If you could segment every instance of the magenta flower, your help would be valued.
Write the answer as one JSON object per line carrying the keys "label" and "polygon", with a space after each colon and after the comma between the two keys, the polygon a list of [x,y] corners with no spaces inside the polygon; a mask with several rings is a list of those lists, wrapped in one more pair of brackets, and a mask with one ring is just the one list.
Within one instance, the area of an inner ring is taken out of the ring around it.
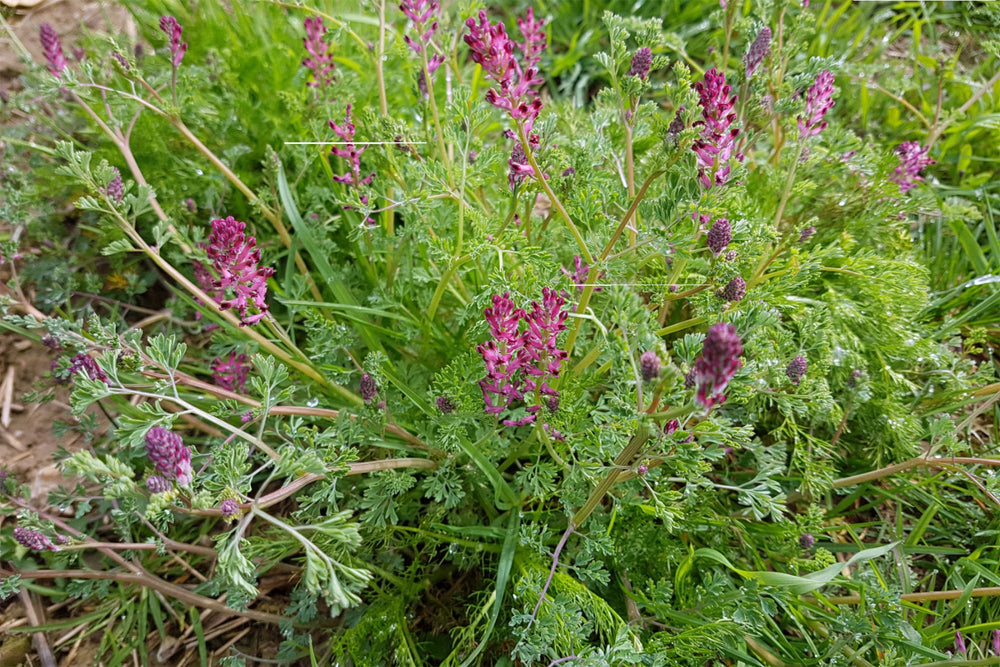
{"label": "magenta flower", "polygon": [[992,635],[992,653],[996,656],[1000,656],[1000,629],[994,629]]}
{"label": "magenta flower", "polygon": [[13,531],[13,535],[16,541],[26,548],[37,551],[57,551],[58,547],[55,546],[50,539],[38,531],[20,526],[16,526]]}
{"label": "magenta flower", "polygon": [[171,62],[173,67],[177,67],[181,62],[188,47],[187,42],[181,43],[182,28],[175,17],[165,15],[160,18],[159,25],[160,29],[169,36],[170,42]]}
{"label": "magenta flower", "polygon": [[219,508],[223,517],[228,517],[233,516],[239,512],[239,505],[235,499],[226,499],[221,502]]}
{"label": "magenta flower", "polygon": [[[537,385],[532,378],[558,377],[561,364],[568,356],[566,352],[558,349],[556,338],[566,327],[567,312],[562,309],[566,301],[553,289],[544,287],[542,303],[532,301],[532,312],[525,317],[527,327],[523,335],[523,345],[519,353],[526,375],[525,384],[527,391],[533,391]],[[551,396],[557,395],[540,380],[542,393]]]}
{"label": "magenta flower", "polygon": [[707,233],[707,245],[716,256],[720,255],[730,242],[732,238],[730,222],[725,218],[718,218]]}
{"label": "magenta flower", "polygon": [[702,356],[696,361],[693,371],[693,381],[697,388],[696,400],[707,409],[725,402],[724,392],[729,382],[742,365],[740,358],[742,354],[742,342],[734,327],[730,324],[719,322],[709,328],[703,347]]}
{"label": "magenta flower", "polygon": [[53,27],[48,23],[41,23],[39,34],[47,64],[48,69],[55,77],[60,77],[62,72],[66,69],[68,64],[63,52],[60,39]]}
{"label": "magenta flower", "polygon": [[770,47],[772,36],[772,32],[769,27],[763,27],[744,56],[745,75],[747,79],[751,78],[756,70],[763,60],[770,52]]}
{"label": "magenta flower", "polygon": [[533,9],[529,7],[525,17],[517,19],[517,25],[525,41],[517,45],[523,54],[525,67],[532,67],[537,68],[541,61],[541,54],[547,47],[544,27],[545,19],[534,19]]}
{"label": "magenta flower", "polygon": [[[538,73],[537,64],[540,59],[539,53],[545,48],[541,29],[543,20],[535,21],[530,10],[527,19],[522,22],[522,30],[527,31],[524,44],[517,44],[508,37],[503,23],[491,24],[487,18],[485,10],[481,10],[478,16],[479,22],[470,17],[466,22],[470,32],[463,37],[471,49],[471,59],[483,67],[489,77],[499,85],[499,92],[492,87],[486,94],[487,102],[498,108],[506,110],[516,120],[524,120],[525,131],[529,133],[542,107],[536,88],[543,82]],[[514,55],[515,46],[523,52],[526,67],[522,67]]]}
{"label": "magenta flower", "polygon": [[958,630],[955,634],[955,645],[956,653],[963,655],[967,655],[967,648],[964,639],[961,634]]}
{"label": "magenta flower", "polygon": [[671,122],[667,129],[666,138],[676,147],[678,142],[678,138],[681,132],[685,129],[685,125],[682,113],[686,108],[682,106],[677,109],[674,119]]}
{"label": "magenta flower", "polygon": [[[413,23],[414,33],[417,39],[411,39],[409,35],[403,35],[403,41],[416,53],[422,53],[430,45],[431,39],[438,28],[437,16],[441,9],[441,5],[435,0],[403,0],[398,7]],[[431,77],[431,86],[434,82],[433,78],[435,73],[444,61],[444,56],[435,52],[427,61],[427,72]],[[417,86],[424,97],[430,95],[427,79],[422,69],[417,79]]]}
{"label": "magenta flower", "polygon": [[[212,220],[212,232],[209,237],[206,252],[218,277],[214,284],[217,289],[232,290],[234,294],[232,298],[221,301],[219,305],[222,310],[233,308],[238,311],[243,325],[253,325],[267,314],[266,281],[274,272],[272,268],[259,266],[261,259],[260,249],[255,248],[257,239],[245,235],[246,224],[230,216],[225,219]],[[257,314],[247,315],[251,304],[258,310]]]}
{"label": "magenta flower", "polygon": [[306,86],[324,89],[333,83],[334,79],[333,73],[335,66],[334,59],[330,52],[330,47],[324,40],[327,29],[319,16],[306,18],[304,22],[306,36],[303,40],[304,47],[309,54],[307,58],[303,59],[301,65],[310,70],[312,80],[308,82]]}
{"label": "magenta flower", "polygon": [[[739,129],[730,127],[736,118],[735,106],[736,94],[730,95],[732,87],[725,83],[725,76],[714,68],[705,73],[703,82],[697,82],[693,85],[700,97],[699,104],[702,110],[702,119],[695,122],[693,126],[701,128],[699,139],[692,145],[692,149],[696,154],[698,159],[699,179],[705,188],[725,184],[728,180],[730,172],[729,162],[735,143],[735,139],[740,133]],[[737,160],[742,160],[742,155],[737,155]]]}
{"label": "magenta flower", "polygon": [[116,204],[122,201],[124,194],[124,185],[119,170],[116,168],[112,167],[115,175],[106,187],[106,193],[109,198],[114,200]]}
{"label": "magenta flower", "polygon": [[924,182],[923,178],[919,176],[919,172],[926,167],[936,163],[928,157],[929,148],[923,148],[918,141],[903,142],[896,148],[896,152],[900,159],[900,163],[889,178],[893,182],[897,183],[902,194],[917,186],[917,182]]}
{"label": "magenta flower", "polygon": [[814,83],[807,92],[806,99],[805,118],[798,116],[798,125],[800,133],[800,141],[808,137],[818,135],[829,124],[823,120],[825,115],[834,104],[832,97],[834,89],[834,75],[828,70],[823,70],[817,77]]}
{"label": "magenta flower", "polygon": [[[342,175],[334,175],[333,180],[347,185],[359,191],[359,199],[364,204],[368,204],[369,198],[366,194],[360,193],[360,187],[370,185],[375,175],[374,171],[365,176],[361,175],[360,158],[368,146],[357,147],[354,142],[356,129],[351,117],[352,107],[349,103],[346,107],[344,125],[340,126],[332,121],[328,121],[329,125],[342,140],[342,145],[334,145],[331,149],[332,154],[346,160],[350,170]],[[365,220],[366,224],[374,224],[374,220],[370,218]]]}
{"label": "magenta flower", "polygon": [[[590,266],[578,254],[573,259],[574,269],[572,273],[563,267],[559,267],[563,274],[570,279],[578,291],[582,291],[586,286],[589,274]],[[598,292],[603,291],[603,287],[595,287],[593,291]],[[605,275],[602,271],[598,276],[599,278]]]}
{"label": "magenta flower", "polygon": [[816,230],[815,226],[811,226],[802,230],[799,237],[799,243],[805,243],[808,239],[812,237]]}
{"label": "magenta flower", "polygon": [[643,380],[648,382],[660,376],[661,372],[661,361],[658,354],[652,350],[646,350],[640,357],[640,370]]}
{"label": "magenta flower", "polygon": [[803,377],[806,373],[808,366],[806,358],[802,356],[797,356],[791,361],[786,369],[786,375],[794,385],[798,385]]}
{"label": "magenta flower", "polygon": [[519,322],[524,313],[522,309],[516,308],[508,293],[501,296],[494,295],[492,301],[493,305],[485,309],[484,313],[493,338],[477,348],[485,363],[487,372],[486,378],[478,383],[482,389],[486,414],[500,414],[512,401],[524,397],[518,390],[515,376],[518,366],[516,354],[523,342],[519,332]]}
{"label": "magenta flower", "polygon": [[649,73],[652,62],[652,53],[650,47],[642,47],[635,52],[627,75],[637,77],[645,81]]}
{"label": "magenta flower", "polygon": [[247,362],[246,354],[238,354],[233,350],[225,360],[217,357],[212,361],[212,380],[218,386],[228,390],[240,393],[245,393],[245,385],[250,366]]}
{"label": "magenta flower", "polygon": [[149,458],[153,463],[157,473],[168,480],[175,480],[182,485],[190,484],[193,479],[193,470],[191,464],[191,450],[184,445],[180,436],[160,426],[154,426],[147,433],[145,437],[146,444],[145,448]]}

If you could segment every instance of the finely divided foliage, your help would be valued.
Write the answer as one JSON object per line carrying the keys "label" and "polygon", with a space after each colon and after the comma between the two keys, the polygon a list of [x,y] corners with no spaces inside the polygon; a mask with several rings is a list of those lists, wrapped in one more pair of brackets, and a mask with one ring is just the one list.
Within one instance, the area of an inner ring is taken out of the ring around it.
{"label": "finely divided foliage", "polygon": [[[690,2],[661,17],[625,3],[463,6],[431,0],[373,3],[338,0],[323,9],[279,2],[221,3],[130,2],[141,38],[72,38],[43,23],[37,37],[43,59],[9,100],[0,201],[3,324],[16,335],[42,340],[53,364],[28,398],[67,406],[63,488],[46,500],[27,493],[25,472],[0,470],[0,594],[82,601],[53,608],[52,628],[82,622],[103,665],[133,664],[155,653],[169,663],[389,665],[896,665],[988,662],[1000,649],[991,582],[1000,577],[991,509],[1000,504],[995,410],[999,251],[995,230],[996,30],[976,29],[990,8],[852,4]],[[3,420],[19,401],[7,379]]]}

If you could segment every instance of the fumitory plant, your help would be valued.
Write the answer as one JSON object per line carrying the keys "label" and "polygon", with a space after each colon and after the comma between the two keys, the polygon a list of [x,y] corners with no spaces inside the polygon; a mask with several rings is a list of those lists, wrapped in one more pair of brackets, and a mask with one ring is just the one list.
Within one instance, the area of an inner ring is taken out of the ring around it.
{"label": "fumitory plant", "polygon": [[[959,226],[962,215],[991,220],[995,188],[978,203],[951,167],[962,159],[971,179],[996,155],[986,142],[959,148],[969,115],[995,104],[997,78],[928,42],[921,30],[980,15],[971,7],[933,18],[909,7],[697,2],[653,18],[615,2],[599,16],[585,6],[579,26],[559,3],[487,7],[422,0],[313,6],[275,1],[190,6],[170,0],[142,0],[129,6],[139,34],[84,34],[74,43],[46,22],[36,38],[41,54],[7,105],[18,114],[1,149],[17,170],[3,176],[3,327],[45,345],[53,367],[34,386],[32,399],[67,401],[66,431],[86,436],[58,453],[65,484],[49,501],[30,497],[17,473],[3,479],[2,590],[30,606],[36,595],[71,601],[63,608],[106,663],[247,664],[653,664],[657,665],[906,664],[991,651],[994,525],[972,506],[996,506],[995,313],[964,294],[994,287],[1000,259],[995,232]],[[881,36],[912,41],[937,100],[891,77]],[[946,225],[974,258],[944,277],[928,248],[932,219]],[[982,62],[997,64],[994,40]]]}

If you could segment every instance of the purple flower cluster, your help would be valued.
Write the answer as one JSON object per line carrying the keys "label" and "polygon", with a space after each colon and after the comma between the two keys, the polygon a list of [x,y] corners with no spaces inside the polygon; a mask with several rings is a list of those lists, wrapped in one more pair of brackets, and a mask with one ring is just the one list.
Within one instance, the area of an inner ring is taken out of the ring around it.
{"label": "purple flower cluster", "polygon": [[40,27],[40,40],[43,47],[48,69],[54,76],[59,77],[66,68],[68,64],[63,52],[60,39],[53,27],[48,23],[42,23]]}
{"label": "purple flower cluster", "polygon": [[802,230],[799,237],[799,244],[804,243],[815,234],[816,230],[815,226],[811,226]]}
{"label": "purple flower cluster", "polygon": [[[358,190],[363,186],[370,185],[375,175],[373,171],[365,176],[361,175],[360,159],[368,146],[357,147],[354,142],[356,128],[351,117],[352,107],[349,103],[346,107],[344,126],[338,125],[331,120],[327,122],[331,128],[343,142],[342,146],[334,145],[331,150],[332,155],[343,158],[348,162],[350,170],[342,175],[334,175],[332,180],[345,184]],[[359,193],[359,199],[363,204],[367,204],[369,200],[367,194]],[[374,224],[373,220],[369,218],[365,222],[369,224]]]}
{"label": "purple flower cluster", "polygon": [[[573,273],[563,267],[559,267],[563,274],[570,279],[578,291],[582,291],[586,286],[589,273],[590,267],[579,255],[575,255],[573,260],[574,268]],[[603,291],[603,287],[595,287],[593,291],[598,292]],[[605,274],[601,272],[598,277],[599,278]]]}
{"label": "purple flower cluster", "polygon": [[714,222],[707,235],[707,245],[716,256],[720,255],[726,248],[732,239],[731,226],[727,218],[719,218]]}
{"label": "purple flower cluster", "polygon": [[360,380],[360,385],[359,387],[361,396],[365,403],[371,403],[377,397],[378,393],[377,385],[373,377],[367,373],[363,373]]}
{"label": "purple flower cluster", "polygon": [[[234,298],[223,300],[218,304],[223,310],[233,308],[239,312],[243,326],[255,324],[267,314],[266,291],[266,281],[274,272],[272,267],[260,267],[261,256],[254,237],[245,235],[246,224],[230,216],[224,219],[212,220],[212,230],[207,243],[206,252],[218,277],[213,283],[216,289],[231,289],[235,293]],[[259,310],[256,314],[246,314],[251,303]]]}
{"label": "purple flower cluster", "polygon": [[724,392],[729,382],[742,365],[740,358],[743,350],[741,338],[731,324],[720,322],[709,328],[703,347],[702,356],[696,361],[693,371],[693,381],[697,388],[696,400],[707,409],[725,402]]}
{"label": "purple flower cluster", "polygon": [[[441,9],[437,0],[403,0],[399,6],[400,9],[414,25],[416,39],[411,39],[408,35],[404,35],[404,41],[410,49],[419,54],[428,46],[439,25],[436,17]],[[432,77],[445,59],[441,54],[435,54],[428,58],[427,65],[428,73]],[[425,96],[429,94],[427,82],[423,71],[421,71],[419,85],[421,91]]]}
{"label": "purple flower cluster", "polygon": [[38,531],[21,526],[16,526],[13,531],[13,535],[16,541],[23,546],[31,550],[40,551],[57,551],[58,547],[55,546],[50,539]]}
{"label": "purple flower cluster", "polygon": [[772,32],[769,27],[763,27],[744,56],[745,75],[747,79],[751,78],[763,60],[770,52],[770,48],[772,36]]}
{"label": "purple flower cluster", "polygon": [[802,356],[797,356],[791,361],[786,369],[786,375],[794,385],[798,385],[806,373],[808,366],[806,358]]}
{"label": "purple flower cluster", "polygon": [[805,118],[799,116],[797,120],[800,133],[800,141],[808,137],[818,135],[829,124],[823,120],[825,115],[834,104],[832,97],[833,92],[834,76],[829,70],[824,70],[818,74],[814,83],[807,92],[806,99]]}
{"label": "purple flower cluster", "polygon": [[216,357],[211,364],[213,382],[218,386],[230,391],[245,393],[245,384],[250,368],[245,354],[232,351],[226,359]]}
{"label": "purple flower cluster", "polygon": [[[559,403],[552,403],[549,399],[558,397],[558,392],[549,386],[549,380],[558,377],[561,365],[568,355],[565,351],[558,349],[557,337],[566,327],[567,314],[563,309],[565,301],[555,290],[544,287],[542,302],[533,302],[530,314],[515,306],[508,293],[493,296],[493,305],[485,309],[484,313],[493,338],[476,348],[486,364],[487,377],[479,382],[483,395],[486,414],[498,414],[509,408],[514,401],[525,400],[526,395],[536,393],[536,400],[526,408],[528,415],[520,420],[503,420],[504,425],[511,426],[527,425],[534,422],[542,400],[557,408]],[[523,321],[526,326],[522,332],[521,325]]]}
{"label": "purple flower cluster", "polygon": [[145,449],[158,474],[167,480],[175,480],[182,485],[190,484],[193,479],[193,471],[191,463],[191,450],[184,445],[180,436],[160,426],[155,426],[147,432],[145,439],[146,443]]}
{"label": "purple flower cluster", "polygon": [[643,380],[648,382],[660,376],[661,372],[661,361],[658,354],[652,350],[647,350],[640,355],[640,370]]}
{"label": "purple flower cluster", "polygon": [[682,114],[686,107],[680,106],[677,110],[674,118],[668,127],[666,135],[666,139],[676,147],[680,133],[685,129],[684,120]]}
{"label": "purple flower cluster", "polygon": [[228,517],[236,515],[239,511],[239,505],[235,499],[227,499],[222,501],[219,507],[223,517]]}
{"label": "purple flower cluster", "polygon": [[652,53],[650,47],[641,47],[636,52],[632,58],[628,75],[636,77],[644,80],[648,77],[652,62]]}
{"label": "purple flower cluster", "polygon": [[[534,175],[534,170],[528,161],[527,156],[521,143],[515,140],[508,163],[509,168],[508,177],[509,186],[512,192],[523,182],[527,176]],[[535,133],[529,136],[529,145],[532,150],[537,149],[540,143],[540,138]]]}
{"label": "purple flower cluster", "polygon": [[161,475],[153,474],[146,479],[145,484],[150,493],[156,494],[160,493],[164,493],[168,491],[172,488],[172,482]]}
{"label": "purple flower cluster", "polygon": [[[691,147],[698,157],[699,180],[706,189],[727,183],[730,173],[729,161],[735,144],[735,139],[740,133],[739,129],[730,127],[736,118],[735,104],[737,96],[731,93],[731,87],[725,83],[725,75],[714,68],[705,73],[703,82],[695,82],[694,87],[700,96],[699,103],[702,110],[702,118],[694,123],[694,127],[701,127],[700,136]],[[736,158],[742,161],[742,156],[738,154]]]}
{"label": "purple flower cluster", "polygon": [[719,292],[719,297],[728,302],[737,302],[743,299],[747,290],[747,285],[745,281],[742,277],[736,276]]}
{"label": "purple flower cluster", "polygon": [[[491,24],[484,9],[479,12],[478,21],[471,17],[465,22],[470,32],[463,37],[471,49],[471,59],[482,67],[499,86],[499,92],[492,88],[486,93],[486,100],[492,105],[509,112],[512,118],[524,121],[525,132],[529,132],[542,107],[536,87],[543,83],[537,68],[541,53],[545,48],[543,27],[544,20],[534,20],[533,13],[529,8],[527,19],[518,22],[525,39],[525,43],[516,43],[508,37],[503,23]],[[522,52],[524,63],[523,69],[514,54],[515,47]]]}
{"label": "purple flower cluster", "polygon": [[436,400],[436,404],[438,408],[442,414],[449,414],[453,412],[456,408],[453,402],[447,397],[443,396],[439,396]]}
{"label": "purple flower cluster", "polygon": [[308,82],[306,86],[324,89],[333,83],[334,78],[333,73],[335,66],[334,59],[330,52],[330,47],[324,40],[327,29],[319,16],[306,18],[304,22],[306,36],[303,40],[304,47],[310,56],[304,59],[301,64],[311,71],[312,80]]}
{"label": "purple flower cluster", "polygon": [[115,201],[116,204],[122,201],[124,194],[124,185],[119,170],[116,168],[112,167],[115,175],[106,187],[106,193],[109,198]]}
{"label": "purple flower cluster", "polygon": [[182,28],[175,17],[165,15],[160,18],[159,25],[160,29],[169,36],[170,42],[171,62],[173,67],[177,67],[181,62],[188,47],[187,42],[181,43]]}
{"label": "purple flower cluster", "polygon": [[889,179],[899,185],[900,192],[904,194],[924,180],[919,174],[921,170],[936,163],[928,157],[929,149],[921,147],[920,142],[914,141],[901,143],[896,149],[900,162]]}
{"label": "purple flower cluster", "polygon": [[108,383],[108,377],[105,373],[91,356],[85,352],[80,352],[72,358],[69,366],[67,370],[67,378],[72,379],[76,377],[80,370],[85,370],[89,379]]}

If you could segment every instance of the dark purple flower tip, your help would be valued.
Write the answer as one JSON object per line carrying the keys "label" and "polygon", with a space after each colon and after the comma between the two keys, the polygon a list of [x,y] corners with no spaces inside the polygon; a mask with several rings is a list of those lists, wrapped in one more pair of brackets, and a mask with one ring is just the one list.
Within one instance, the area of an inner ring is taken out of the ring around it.
{"label": "dark purple flower tip", "polygon": [[801,356],[797,356],[788,364],[786,371],[786,376],[790,379],[793,384],[798,385],[805,374],[807,370],[807,361],[805,357]]}
{"label": "dark purple flower tip", "polygon": [[455,411],[456,408],[452,401],[447,397],[443,396],[439,396],[436,400],[436,404],[440,412],[444,414],[449,414]]}
{"label": "dark purple flower tip", "polygon": [[741,339],[732,325],[719,321],[709,329],[703,344],[703,351],[694,368],[694,381],[697,387],[696,400],[707,409],[725,402],[724,392],[729,382],[742,365],[740,358],[743,350]]}
{"label": "dark purple flower tip", "polygon": [[114,200],[116,204],[121,203],[124,195],[124,185],[119,170],[113,166],[114,176],[106,187],[106,191],[107,195],[110,199]]}
{"label": "dark purple flower tip", "polygon": [[161,475],[154,474],[149,476],[146,480],[145,484],[150,493],[156,494],[160,493],[164,493],[168,491],[172,488],[172,482]]}
{"label": "dark purple flower tip", "polygon": [[28,549],[38,551],[57,551],[58,549],[49,538],[37,531],[21,526],[16,526],[13,531],[13,535],[16,541]]}
{"label": "dark purple flower tip", "polygon": [[[664,436],[669,436],[676,432],[680,427],[680,423],[678,419],[674,418],[664,423],[663,428],[663,432]],[[694,386],[693,381],[691,386]]]}
{"label": "dark purple flower tip", "polygon": [[229,517],[239,513],[239,505],[235,499],[227,499],[222,501],[219,507],[223,517]]}
{"label": "dark purple flower tip", "polygon": [[861,369],[854,369],[848,379],[846,384],[848,389],[854,389],[857,385],[863,379],[864,373]]}
{"label": "dark purple flower tip", "polygon": [[685,129],[684,120],[681,113],[686,109],[682,106],[678,108],[674,118],[668,128],[666,135],[666,139],[675,146],[677,145],[678,137],[680,133]]}
{"label": "dark purple flower tip", "polygon": [[40,27],[40,40],[42,44],[49,71],[56,77],[60,77],[62,72],[67,68],[67,62],[62,49],[60,38],[52,26],[48,23],[42,23]]}
{"label": "dark purple flower tip", "polygon": [[810,550],[814,546],[815,540],[814,536],[809,533],[803,533],[799,538],[799,543],[800,547],[804,550]]}
{"label": "dark purple flower tip", "polygon": [[656,352],[652,350],[647,350],[640,355],[640,370],[643,380],[648,382],[660,376],[661,372],[661,362],[660,358]]}
{"label": "dark purple flower tip", "polygon": [[163,15],[158,23],[160,28],[169,38],[170,42],[171,62],[173,67],[177,67],[181,62],[188,47],[187,42],[181,43],[182,28],[176,19],[171,16]]}
{"label": "dark purple flower tip", "polygon": [[696,372],[693,367],[685,376],[684,384],[685,388],[690,389],[695,387],[696,383]]}
{"label": "dark purple flower tip", "polygon": [[720,295],[725,301],[732,302],[738,302],[742,300],[746,294],[747,288],[746,281],[741,277],[738,276],[734,278],[721,290]]}
{"label": "dark purple flower tip", "polygon": [[641,463],[637,468],[637,474],[640,476],[644,476],[647,474],[648,470],[648,465],[644,463]]}
{"label": "dark purple flower tip", "polygon": [[182,485],[189,485],[193,479],[193,470],[191,464],[191,450],[184,445],[180,436],[160,426],[154,426],[147,433],[145,437],[147,454],[158,473],[168,480],[175,480]]}
{"label": "dark purple flower tip", "polygon": [[805,117],[799,116],[797,121],[800,133],[800,140],[820,134],[828,124],[824,119],[826,113],[835,105],[832,97],[834,90],[834,75],[828,70],[823,70],[817,77],[814,83],[807,92],[806,99]]}
{"label": "dark purple flower tip", "polygon": [[746,78],[750,79],[762,61],[769,53],[772,36],[772,32],[769,27],[763,27],[744,56],[744,62],[746,74]]}
{"label": "dark purple flower tip", "polygon": [[643,80],[647,78],[652,62],[652,53],[650,47],[642,47],[637,50],[632,59],[628,75],[637,77]]}
{"label": "dark purple flower tip", "polygon": [[360,380],[360,393],[363,400],[368,404],[376,398],[378,391],[374,378],[369,373],[363,373]]}
{"label": "dark purple flower tip", "polygon": [[130,69],[130,65],[128,61],[124,56],[117,52],[113,52],[112,56],[115,60],[122,68],[127,73]]}
{"label": "dark purple flower tip", "polygon": [[732,240],[731,226],[727,218],[719,218],[714,222],[707,235],[707,245],[715,255],[721,254]]}
{"label": "dark purple flower tip", "polygon": [[804,243],[813,236],[816,230],[815,226],[811,226],[802,230],[799,237],[799,244]]}
{"label": "dark purple flower tip", "polygon": [[245,384],[250,368],[246,355],[232,351],[225,360],[216,357],[211,364],[213,382],[219,387],[239,393],[245,393]]}
{"label": "dark purple flower tip", "polygon": [[546,401],[546,406],[551,413],[557,412],[560,404],[558,396],[550,396]]}

